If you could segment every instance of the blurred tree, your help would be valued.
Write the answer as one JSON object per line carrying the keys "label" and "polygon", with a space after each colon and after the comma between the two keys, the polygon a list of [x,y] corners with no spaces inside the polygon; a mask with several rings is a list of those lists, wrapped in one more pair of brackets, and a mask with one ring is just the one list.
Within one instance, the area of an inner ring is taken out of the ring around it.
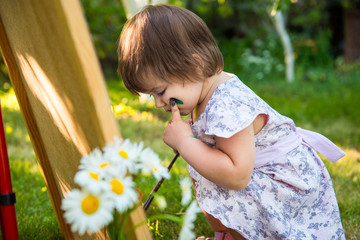
{"label": "blurred tree", "polygon": [[359,39],[360,33],[360,1],[344,1],[343,2],[345,10],[344,23],[344,38],[345,42],[344,57],[347,62],[354,62],[360,59],[360,43]]}
{"label": "blurred tree", "polygon": [[168,0],[121,0],[126,12],[126,15],[128,19],[130,18],[145,6],[149,4],[154,4],[152,5],[159,4],[163,4],[168,3]]}
{"label": "blurred tree", "polygon": [[302,59],[312,65],[316,62],[317,64],[321,63],[327,65],[332,64],[333,59],[342,55],[347,59],[358,51],[358,57],[350,57],[358,59],[360,51],[360,43],[358,40],[360,24],[360,0],[297,0],[296,4],[293,4],[289,9],[289,16],[291,16],[288,22],[290,31],[297,35],[297,40],[296,47]]}
{"label": "blurred tree", "polygon": [[289,35],[286,30],[286,24],[283,15],[283,10],[286,11],[290,4],[290,0],[276,0],[272,10],[270,14],[274,19],[274,22],[275,28],[279,35],[284,49],[284,56],[286,68],[286,79],[289,83],[294,81],[294,53],[291,41]]}
{"label": "blurred tree", "polygon": [[[129,17],[151,1],[151,0],[81,0],[82,6],[89,26],[93,41],[105,75],[106,79],[117,78],[116,70],[114,71],[117,67],[117,43],[121,30],[127,19]],[[168,0],[152,0],[152,4],[159,3],[164,3]]]}
{"label": "blurred tree", "polygon": [[[237,69],[242,69],[247,66],[239,66],[239,60],[246,51],[247,55],[267,60],[262,56],[270,54],[275,59],[282,59],[284,54],[280,39],[274,27],[275,19],[271,17],[270,13],[275,3],[278,2],[278,9],[282,11],[284,23],[295,53],[296,64],[304,69],[316,66],[333,66],[334,58],[340,55],[354,53],[359,47],[353,48],[359,43],[357,30],[360,25],[354,20],[349,21],[344,18],[351,15],[347,13],[359,9],[359,0],[268,0],[168,0],[169,4],[185,7],[199,15],[207,24],[218,41],[221,41],[222,47],[229,49],[229,40],[234,39],[234,43],[240,39],[236,52],[232,51],[234,61],[230,64],[237,65]],[[135,9],[151,0],[81,0],[84,8],[95,46],[107,79],[117,77],[116,72],[117,60],[116,51],[118,38],[122,28],[127,19],[127,12],[133,12],[137,10],[126,10],[126,4],[137,4]],[[284,69],[277,72],[281,73],[285,69],[279,65],[282,64],[276,60],[271,69]],[[345,41],[345,22],[353,22],[348,28]],[[349,41],[354,43],[350,49]],[[151,4],[158,3],[152,0]],[[253,70],[252,66],[249,71]]]}
{"label": "blurred tree", "polygon": [[205,21],[216,37],[225,37],[229,39],[234,38],[242,38],[249,35],[253,36],[260,35],[266,32],[270,29],[273,29],[271,21],[268,16],[268,12],[272,5],[270,1],[254,0],[241,0],[243,1],[235,0],[184,0],[185,4],[185,7],[199,15]]}
{"label": "blurred tree", "polygon": [[126,14],[127,19],[129,19],[143,7],[148,4],[148,0],[123,0],[121,1],[124,7]]}
{"label": "blurred tree", "polygon": [[274,26],[283,46],[286,71],[286,78],[288,82],[292,82],[294,79],[294,54],[289,34],[286,29],[285,18],[283,15],[287,10],[292,1],[288,0],[277,0],[273,1],[251,0],[244,0],[240,1],[234,0],[188,0],[186,3],[186,7],[200,15],[208,25],[218,39],[219,38],[225,37],[229,39],[234,38],[242,38],[246,37],[255,40],[260,39],[267,35],[272,35],[274,31]]}
{"label": "blurred tree", "polygon": [[284,50],[286,70],[286,79],[289,83],[294,81],[294,53],[290,38],[286,30],[285,23],[285,21],[281,10],[277,10],[273,17],[274,17],[274,22],[275,28],[277,31],[280,37]]}
{"label": "blurred tree", "polygon": [[90,30],[97,54],[100,60],[106,79],[117,77],[116,72],[117,60],[117,55],[116,51],[118,38],[121,30],[126,20],[125,10],[119,0],[81,0],[84,11]]}

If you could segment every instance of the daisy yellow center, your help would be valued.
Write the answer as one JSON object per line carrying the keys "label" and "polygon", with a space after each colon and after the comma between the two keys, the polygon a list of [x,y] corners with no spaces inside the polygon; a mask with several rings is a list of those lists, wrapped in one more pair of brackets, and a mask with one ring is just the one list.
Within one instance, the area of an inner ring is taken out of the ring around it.
{"label": "daisy yellow center", "polygon": [[154,172],[157,172],[158,170],[157,166],[156,168],[155,166],[153,169]]}
{"label": "daisy yellow center", "polygon": [[122,150],[121,151],[120,149],[119,154],[122,158],[127,159],[128,157],[128,155],[126,151]]}
{"label": "daisy yellow center", "polygon": [[184,186],[183,189],[184,192],[186,193],[188,190],[188,186]]}
{"label": "daisy yellow center", "polygon": [[98,210],[100,203],[99,199],[95,196],[91,195],[87,195],[82,201],[81,204],[81,208],[83,212],[89,215],[93,214],[94,213]]}
{"label": "daisy yellow center", "polygon": [[91,178],[93,178],[95,180],[99,180],[99,175],[93,172],[90,172],[89,174]]}
{"label": "daisy yellow center", "polygon": [[118,195],[121,195],[124,191],[124,186],[121,181],[120,181],[116,179],[115,179],[110,182],[110,183],[112,187],[112,191]]}
{"label": "daisy yellow center", "polygon": [[100,168],[104,168],[110,165],[109,164],[109,163],[102,163],[104,164],[100,164],[99,166]]}

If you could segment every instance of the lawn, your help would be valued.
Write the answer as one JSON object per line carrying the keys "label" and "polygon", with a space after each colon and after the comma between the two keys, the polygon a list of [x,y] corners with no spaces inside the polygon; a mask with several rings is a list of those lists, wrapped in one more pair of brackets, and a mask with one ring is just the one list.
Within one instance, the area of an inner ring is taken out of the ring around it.
{"label": "lawn", "polygon": [[[336,164],[331,164],[328,160],[324,160],[332,177],[340,208],[343,223],[346,233],[347,239],[360,239],[360,99],[360,67],[349,68],[321,69],[316,72],[320,77],[321,81],[313,81],[304,77],[301,81],[290,84],[278,79],[252,80],[243,75],[239,74],[240,78],[273,107],[281,113],[294,119],[298,126],[319,132],[327,136],[346,151],[347,155]],[[20,239],[62,239],[50,201],[24,123],[11,87],[7,85],[1,93],[1,101],[4,118],[13,187],[17,197],[16,209]],[[145,146],[149,146],[158,153],[164,165],[168,165],[174,154],[162,141],[162,135],[164,127],[169,119],[169,114],[154,108],[154,102],[143,102],[126,91],[120,81],[110,80],[107,83],[115,115],[119,123],[123,137],[136,142],[143,141]],[[180,195],[179,180],[184,176],[188,176],[185,161],[179,158],[171,172],[171,180],[166,180],[159,191],[160,195],[166,196],[168,206],[165,210],[161,210],[153,203],[147,212],[147,216],[163,213],[178,215],[185,214],[180,202]],[[167,220],[156,220],[148,222],[155,239],[176,239],[180,229],[179,225]],[[196,235],[202,235],[211,236],[211,231],[203,216],[199,215],[196,221]],[[138,178],[137,183],[146,198],[155,184],[156,180],[147,181]]]}

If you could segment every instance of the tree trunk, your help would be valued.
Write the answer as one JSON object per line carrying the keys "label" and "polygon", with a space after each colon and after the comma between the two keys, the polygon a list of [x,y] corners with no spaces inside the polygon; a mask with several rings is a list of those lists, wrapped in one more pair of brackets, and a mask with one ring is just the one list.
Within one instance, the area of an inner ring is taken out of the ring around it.
{"label": "tree trunk", "polygon": [[138,12],[144,7],[149,4],[155,5],[156,4],[164,4],[169,2],[166,0],[126,0],[122,0],[122,3],[125,9],[126,13],[127,19],[129,19]]}
{"label": "tree trunk", "polygon": [[286,31],[284,18],[281,10],[277,10],[277,11],[274,17],[275,27],[281,39],[282,44],[284,49],[285,60],[286,70],[286,78],[288,82],[293,82],[294,80],[294,54],[292,46],[289,35]]}
{"label": "tree trunk", "polygon": [[345,50],[344,55],[345,61],[350,63],[354,62],[360,58],[360,10],[348,10],[345,15],[345,30],[344,28],[345,36]]}
{"label": "tree trunk", "polygon": [[145,6],[148,4],[148,0],[122,0],[123,5],[126,13],[127,19],[129,19],[139,11]]}

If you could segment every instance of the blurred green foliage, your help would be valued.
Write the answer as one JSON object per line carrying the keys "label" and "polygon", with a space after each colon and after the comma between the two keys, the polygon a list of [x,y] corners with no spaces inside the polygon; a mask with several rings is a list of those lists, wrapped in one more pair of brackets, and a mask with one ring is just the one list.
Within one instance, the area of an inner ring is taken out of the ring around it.
{"label": "blurred green foliage", "polygon": [[117,52],[117,44],[120,32],[126,21],[126,14],[120,0],[81,0],[82,5],[96,50],[98,58],[99,58],[106,76],[112,77],[116,76]]}
{"label": "blurred green foliage", "polygon": [[[312,67],[334,67],[336,57],[341,57],[343,51],[342,20],[344,12],[350,9],[360,9],[360,0],[275,0],[271,1],[255,0],[169,0],[169,3],[187,8],[199,15],[207,24],[218,41],[223,52],[227,68],[236,73],[241,73],[252,79],[265,80],[269,74],[274,74],[284,79],[284,60],[283,49],[278,35],[273,26],[271,14],[276,10],[282,10],[286,17],[286,23],[292,42],[296,59],[295,67],[297,72],[296,81],[308,80],[313,81],[317,80],[322,81],[322,76]],[[106,79],[118,79],[117,68],[117,44],[120,32],[126,21],[126,15],[121,0],[81,0],[85,17],[88,23],[92,38],[105,75]],[[0,61],[0,89],[5,90],[9,87],[8,83],[7,70],[1,58]]]}
{"label": "blurred green foliage", "polygon": [[[205,21],[216,38],[224,55],[226,68],[233,72],[245,75],[252,79],[267,79],[269,74],[274,74],[284,80],[285,70],[283,49],[279,37],[274,28],[271,15],[274,10],[282,10],[286,17],[286,22],[293,46],[296,58],[296,80],[322,81],[322,76],[316,73],[313,67],[334,67],[336,57],[341,57],[343,40],[333,40],[343,38],[335,28],[332,19],[342,17],[345,10],[359,7],[359,0],[277,0],[273,1],[251,0],[169,0],[169,3],[187,8],[199,15]],[[81,0],[98,55],[107,79],[119,78],[116,72],[117,64],[116,51],[118,38],[126,19],[125,13],[120,0]]]}

